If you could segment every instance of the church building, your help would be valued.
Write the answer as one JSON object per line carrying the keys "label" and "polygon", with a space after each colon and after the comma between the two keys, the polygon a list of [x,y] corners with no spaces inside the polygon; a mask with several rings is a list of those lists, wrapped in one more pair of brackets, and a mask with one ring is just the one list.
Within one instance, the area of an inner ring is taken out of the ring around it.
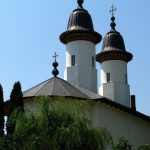
{"label": "church building", "polygon": [[[123,137],[123,136],[127,138],[133,150],[136,150],[137,146],[143,144],[150,144],[150,117],[137,111],[136,109],[135,96],[130,94],[130,87],[128,81],[128,73],[127,69],[128,63],[132,60],[133,56],[131,53],[126,50],[123,37],[115,28],[116,26],[114,14],[115,7],[112,7],[111,14],[111,18],[110,29],[103,39],[102,50],[96,55],[96,44],[100,43],[102,39],[101,34],[95,31],[93,25],[92,19],[88,11],[83,8],[83,0],[77,0],[78,6],[71,14],[68,23],[67,30],[60,35],[60,41],[66,45],[66,55],[65,60],[66,64],[64,72],[64,79],[57,77],[59,73],[57,69],[58,64],[56,60],[57,55],[55,53],[55,60],[53,64],[54,69],[52,72],[54,77],[51,78],[27,90],[23,93],[25,109],[34,110],[34,103],[33,98],[40,95],[64,97],[68,97],[85,100],[89,100],[93,101],[89,114],[91,120],[94,127],[106,127],[111,133],[114,141],[119,137]],[[96,61],[101,65],[100,76],[100,87],[97,88],[97,76]]]}

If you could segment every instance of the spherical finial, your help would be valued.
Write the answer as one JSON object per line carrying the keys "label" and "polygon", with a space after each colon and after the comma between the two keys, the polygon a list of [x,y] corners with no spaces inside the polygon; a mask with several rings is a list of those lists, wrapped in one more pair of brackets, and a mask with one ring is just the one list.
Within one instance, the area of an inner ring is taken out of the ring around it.
{"label": "spherical finial", "polygon": [[78,6],[81,8],[83,8],[82,3],[83,5],[84,0],[77,0]]}
{"label": "spherical finial", "polygon": [[58,63],[56,60],[56,59],[58,56],[58,55],[55,51],[53,58],[54,56],[54,62],[52,64],[54,68],[52,71],[52,75],[53,73],[54,77],[58,77],[57,76],[59,73],[58,69],[57,71]]}
{"label": "spherical finial", "polygon": [[54,77],[58,77],[56,76],[60,73],[59,72],[55,67],[52,71],[52,75],[53,73]]}
{"label": "spherical finial", "polygon": [[116,25],[115,21],[115,17],[113,16],[112,15],[111,20],[113,22],[110,23],[111,29],[111,30],[115,30]]}
{"label": "spherical finial", "polygon": [[57,63],[56,61],[52,63],[53,67],[58,67],[58,61]]}

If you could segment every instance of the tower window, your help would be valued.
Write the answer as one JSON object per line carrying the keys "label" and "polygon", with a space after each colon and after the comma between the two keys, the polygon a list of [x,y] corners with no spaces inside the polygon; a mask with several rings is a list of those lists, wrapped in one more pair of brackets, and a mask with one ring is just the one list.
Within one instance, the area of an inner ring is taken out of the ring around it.
{"label": "tower window", "polygon": [[94,56],[92,56],[92,66],[93,68],[95,63],[94,60]]}
{"label": "tower window", "polygon": [[71,66],[75,66],[75,55],[72,55],[71,58]]}
{"label": "tower window", "polygon": [[126,85],[128,81],[127,77],[127,74],[125,74],[125,81]]}
{"label": "tower window", "polygon": [[107,82],[110,82],[110,73],[107,73],[106,76]]}

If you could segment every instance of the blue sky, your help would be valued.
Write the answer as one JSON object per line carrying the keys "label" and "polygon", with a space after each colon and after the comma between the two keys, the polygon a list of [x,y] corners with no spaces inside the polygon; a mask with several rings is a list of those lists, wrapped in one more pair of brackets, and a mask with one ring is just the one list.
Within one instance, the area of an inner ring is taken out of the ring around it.
{"label": "blue sky", "polygon": [[[52,69],[51,63],[53,62],[52,54],[56,51],[59,55],[58,61],[59,63],[59,70],[60,72],[59,77],[63,78],[63,73],[65,66],[65,46],[59,40],[59,35],[66,30],[68,20],[71,12],[77,7],[76,0],[54,0],[56,1],[48,0],[0,0],[0,83],[2,84],[4,91],[5,99],[8,99],[13,86],[14,82],[20,81],[22,85],[22,89],[25,90],[47,79],[53,77],[51,73]],[[150,0],[85,0],[84,7],[88,10],[92,17],[95,30],[103,36],[110,30],[110,15],[108,12],[112,4],[113,4],[117,7],[116,18],[117,29],[122,35],[125,41],[126,49],[134,55],[133,60],[128,65],[128,76],[131,89],[131,94],[136,94],[137,106],[137,110],[150,116],[150,96],[149,92],[150,78],[150,57],[149,59],[150,51],[150,37],[149,39],[150,32],[150,8],[149,10]],[[102,42],[96,46],[98,54],[101,50]],[[100,64],[97,64],[98,73],[100,69]],[[98,75],[98,81],[99,79],[99,73]]]}

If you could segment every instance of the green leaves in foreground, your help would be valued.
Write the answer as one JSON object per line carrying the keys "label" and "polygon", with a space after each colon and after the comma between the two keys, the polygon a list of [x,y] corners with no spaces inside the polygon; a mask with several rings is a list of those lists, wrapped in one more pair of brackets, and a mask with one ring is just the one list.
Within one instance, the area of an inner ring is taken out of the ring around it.
{"label": "green leaves in foreground", "polygon": [[150,150],[150,144],[144,144],[146,145],[142,145],[138,146],[138,149],[136,150]]}
{"label": "green leaves in foreground", "polygon": [[[110,145],[112,142],[111,134],[104,128],[96,128],[92,127],[90,120],[86,117],[85,113],[87,112],[83,111],[86,104],[82,101],[68,100],[61,99],[60,101],[58,98],[52,99],[45,97],[41,97],[37,100],[34,101],[39,101],[37,107],[36,113],[19,113],[19,115],[15,115],[16,117],[16,125],[14,133],[12,136],[6,136],[0,140],[0,149],[6,150],[13,149],[20,149],[24,150],[28,149],[35,150],[84,150],[82,149],[91,150],[104,150],[106,146]],[[15,117],[12,117],[12,121]]]}
{"label": "green leaves in foreground", "polygon": [[124,137],[120,137],[116,140],[118,141],[112,146],[112,150],[131,150],[131,144],[130,146],[128,140]]}

